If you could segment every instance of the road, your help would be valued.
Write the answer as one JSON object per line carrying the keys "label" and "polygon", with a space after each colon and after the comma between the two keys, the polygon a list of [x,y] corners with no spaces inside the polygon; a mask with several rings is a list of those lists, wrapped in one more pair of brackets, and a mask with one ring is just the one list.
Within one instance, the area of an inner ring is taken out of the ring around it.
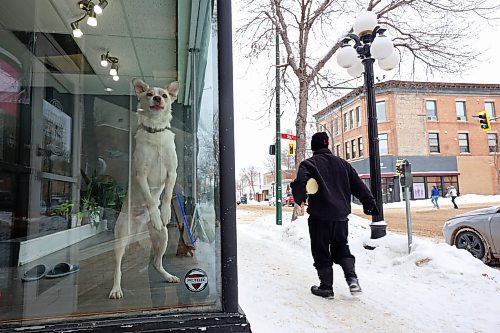
{"label": "road", "polygon": [[[444,221],[456,215],[480,208],[490,207],[492,203],[479,204],[475,203],[467,204],[461,204],[459,209],[453,209],[450,205],[449,207],[444,205],[439,209],[432,208],[429,202],[429,207],[411,207],[413,235],[417,235],[435,238],[444,241],[442,234],[442,229]],[[237,219],[238,223],[249,223],[258,218],[274,213],[275,207],[259,204],[237,205]],[[384,219],[388,225],[388,230],[399,233],[406,233],[407,229],[406,216],[406,212],[404,207],[400,208],[384,208]],[[355,208],[352,213],[361,217],[368,218],[363,213],[361,208]],[[283,207],[283,211],[292,211],[293,207]]]}

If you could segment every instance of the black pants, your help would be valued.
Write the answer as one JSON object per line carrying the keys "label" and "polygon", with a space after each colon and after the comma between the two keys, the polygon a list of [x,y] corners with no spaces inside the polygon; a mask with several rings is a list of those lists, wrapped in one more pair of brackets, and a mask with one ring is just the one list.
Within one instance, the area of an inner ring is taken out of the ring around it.
{"label": "black pants", "polygon": [[311,250],[314,261],[314,266],[318,271],[332,267],[333,263],[338,264],[342,267],[345,277],[357,277],[355,270],[355,258],[350,252],[347,239],[348,233],[348,221],[342,221],[320,220],[309,217],[308,221],[309,231],[311,242]]}
{"label": "black pants", "polygon": [[452,202],[454,206],[454,208],[458,208],[458,207],[455,202],[456,196],[452,196],[451,199]]}

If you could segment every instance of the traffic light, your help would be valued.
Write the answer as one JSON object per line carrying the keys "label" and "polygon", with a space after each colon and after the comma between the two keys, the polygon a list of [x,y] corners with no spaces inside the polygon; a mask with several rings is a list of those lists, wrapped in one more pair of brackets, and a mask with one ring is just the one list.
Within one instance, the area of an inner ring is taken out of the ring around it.
{"label": "traffic light", "polygon": [[482,130],[486,132],[491,130],[491,126],[489,117],[487,111],[480,111],[478,115],[480,124]]}
{"label": "traffic light", "polygon": [[274,145],[270,145],[269,148],[269,155],[275,155],[275,145],[273,144]]}
{"label": "traffic light", "polygon": [[288,149],[287,154],[289,156],[294,156],[295,154],[295,141],[289,141],[288,145]]}

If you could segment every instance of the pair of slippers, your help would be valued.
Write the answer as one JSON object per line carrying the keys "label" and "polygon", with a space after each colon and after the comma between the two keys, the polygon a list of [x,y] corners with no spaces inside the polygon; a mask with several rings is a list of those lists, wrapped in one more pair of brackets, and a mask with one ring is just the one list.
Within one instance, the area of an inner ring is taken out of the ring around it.
{"label": "pair of slippers", "polygon": [[22,278],[22,282],[27,282],[39,280],[45,277],[47,279],[63,277],[68,275],[79,271],[79,266],[71,264],[64,262],[57,264],[51,269],[47,266],[43,264],[37,265],[25,272]]}

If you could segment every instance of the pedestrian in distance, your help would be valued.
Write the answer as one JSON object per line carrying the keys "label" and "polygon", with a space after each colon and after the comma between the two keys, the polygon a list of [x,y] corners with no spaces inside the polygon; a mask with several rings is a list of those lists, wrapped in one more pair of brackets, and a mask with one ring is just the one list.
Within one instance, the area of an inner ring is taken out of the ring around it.
{"label": "pedestrian in distance", "polygon": [[[378,215],[378,210],[375,200],[370,191],[360,178],[354,168],[346,161],[332,154],[328,147],[328,135],[324,132],[318,132],[312,136],[311,145],[313,156],[301,162],[299,166],[296,178],[291,184],[292,192],[296,204],[301,205],[308,201],[307,211],[309,215],[308,223],[313,260],[320,282],[319,286],[313,285],[310,290],[314,295],[327,298],[333,298],[333,264],[339,264],[343,270],[345,279],[352,294],[360,293],[361,289],[355,269],[355,257],[351,254],[348,243],[348,216],[351,212],[351,195],[357,197],[363,205],[364,213],[368,215]],[[313,178],[317,184],[308,196],[305,185]]]}
{"label": "pedestrian in distance", "polygon": [[436,186],[432,186],[431,195],[431,201],[433,204],[434,208],[440,209],[439,208],[438,200],[439,198],[439,190]]}
{"label": "pedestrian in distance", "polygon": [[455,187],[453,186],[449,186],[447,190],[447,196],[451,197],[451,200],[453,204],[454,208],[454,209],[458,209],[458,207],[455,201],[455,200],[457,196],[457,191]]}

